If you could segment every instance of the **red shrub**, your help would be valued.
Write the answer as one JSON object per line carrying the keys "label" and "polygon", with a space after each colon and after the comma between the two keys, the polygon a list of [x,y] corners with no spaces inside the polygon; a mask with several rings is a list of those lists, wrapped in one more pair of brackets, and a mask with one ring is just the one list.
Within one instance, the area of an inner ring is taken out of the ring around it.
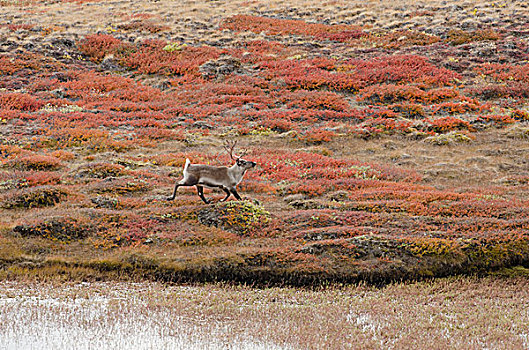
{"label": "red shrub", "polygon": [[104,34],[97,34],[93,35],[87,35],[78,45],[80,51],[86,55],[92,57],[93,60],[98,61],[102,60],[106,56],[110,54],[114,54],[119,51],[125,50],[131,50],[132,46],[110,35]]}
{"label": "red shrub", "polygon": [[317,35],[316,37],[324,39],[328,39],[334,41],[343,42],[347,42],[356,39],[362,38],[367,36],[367,34],[361,30],[359,29],[355,29],[357,30],[346,30],[338,32],[332,33],[322,33]]}
{"label": "red shrub", "polygon": [[281,95],[280,102],[287,102],[287,107],[291,108],[314,109],[318,109],[340,111],[344,111],[349,109],[349,104],[344,100],[342,96],[332,92],[308,91],[302,90]]}
{"label": "red shrub", "polygon": [[328,130],[321,128],[317,128],[319,129],[314,129],[306,132],[304,135],[300,136],[300,140],[307,142],[307,143],[320,144],[323,142],[327,142],[331,141],[335,136],[336,138],[336,134],[334,131]]}
{"label": "red shrub", "polygon": [[471,94],[486,100],[500,98],[529,98],[529,84],[526,82],[510,82],[500,84],[494,83],[476,87],[469,88],[468,91]]}
{"label": "red shrub", "polygon": [[6,27],[11,31],[25,30],[29,30],[33,28],[34,26],[34,24],[2,24],[0,27]]}
{"label": "red shrub", "polygon": [[275,119],[265,119],[260,122],[262,126],[276,132],[285,132],[296,129],[297,124],[287,119],[277,118]]}
{"label": "red shrub", "polygon": [[22,66],[19,62],[18,60],[14,60],[9,58],[9,57],[2,55],[0,55],[0,75],[5,74],[5,75],[9,75],[14,73],[20,69],[22,68]]}
{"label": "red shrub", "polygon": [[66,94],[70,97],[77,97],[86,99],[92,95],[97,98],[98,103],[102,100],[100,94],[112,91],[137,88],[138,86],[133,79],[112,75],[105,75],[91,71],[83,71],[79,72],[70,72],[70,80],[60,85],[67,91]]}
{"label": "red shrub", "polygon": [[375,58],[371,60],[350,60],[347,64],[354,73],[367,84],[386,83],[396,83],[400,82],[404,83],[423,83],[429,86],[442,86],[451,85],[455,78],[462,78],[459,74],[446,68],[438,67],[428,61],[426,57],[414,55],[396,55],[392,56],[384,56]]}
{"label": "red shrub", "polygon": [[60,183],[61,174],[57,172],[39,171],[35,172],[30,172],[24,175],[23,179],[26,185],[30,187],[45,185],[54,185]]}
{"label": "red shrub", "polygon": [[421,102],[425,100],[427,95],[425,91],[414,86],[404,85],[382,84],[376,85],[369,86],[359,91],[357,99],[360,103],[365,101],[376,104],[383,104],[394,103],[402,101],[415,102]]}
{"label": "red shrub", "polygon": [[29,111],[33,112],[39,110],[44,104],[44,102],[38,100],[34,97],[28,94],[20,93],[0,93],[0,109],[16,110]]}
{"label": "red shrub", "polygon": [[147,40],[140,45],[135,52],[120,57],[123,64],[144,74],[154,74],[183,75],[190,74],[199,76],[198,70],[199,66],[210,60],[219,58],[224,51],[213,47],[205,46],[196,47],[188,46],[181,50],[169,51],[164,49],[167,44],[165,41],[155,40]]}
{"label": "red shrub", "polygon": [[524,82],[529,83],[529,64],[516,65],[512,65],[507,63],[502,64],[496,63],[484,63],[474,69],[476,73],[484,75],[491,78],[497,82],[509,82],[510,85],[514,81]]}
{"label": "red shrub", "polygon": [[[428,61],[424,56],[402,55],[400,56],[388,56],[380,57],[370,60],[351,60],[344,64],[340,65],[335,61],[327,61],[322,65],[318,60],[268,60],[259,62],[258,65],[261,69],[260,75],[266,79],[285,83],[289,88],[298,88],[310,90],[326,87],[337,90],[356,91],[369,85],[387,83],[397,84],[408,83],[420,84],[427,87],[444,86],[452,84],[453,80],[461,77],[457,73],[444,68],[439,68]],[[420,93],[416,91],[419,95],[417,99],[421,98]]]}

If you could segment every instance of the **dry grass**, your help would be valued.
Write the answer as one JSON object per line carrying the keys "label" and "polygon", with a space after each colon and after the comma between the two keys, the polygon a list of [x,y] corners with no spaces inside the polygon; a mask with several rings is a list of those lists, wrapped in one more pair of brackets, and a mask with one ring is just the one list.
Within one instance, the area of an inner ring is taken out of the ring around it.
{"label": "dry grass", "polygon": [[284,288],[254,289],[241,286],[212,285],[198,286],[178,286],[139,283],[118,283],[44,284],[3,282],[0,286],[0,342],[9,349],[24,348],[88,349],[93,348],[146,348],[259,349],[348,349],[412,348],[435,349],[490,348],[524,349],[529,346],[529,287],[527,279],[519,277],[511,279],[488,277],[483,279],[469,278],[452,278],[418,283],[389,285],[381,289],[362,286],[335,287],[312,290]]}

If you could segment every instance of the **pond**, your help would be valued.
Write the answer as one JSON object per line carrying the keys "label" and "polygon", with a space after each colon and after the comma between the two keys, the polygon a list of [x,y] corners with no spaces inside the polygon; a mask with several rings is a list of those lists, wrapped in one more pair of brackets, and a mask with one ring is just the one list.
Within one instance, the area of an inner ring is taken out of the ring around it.
{"label": "pond", "polygon": [[529,349],[529,278],[490,278],[454,277],[413,283],[398,283],[379,288],[363,285],[323,287],[316,289],[282,288],[254,288],[239,285],[211,284],[186,286],[147,282],[138,283],[122,282],[66,283],[0,282],[0,349],[140,349],[336,349],[433,348],[453,349],[470,348],[496,348]]}

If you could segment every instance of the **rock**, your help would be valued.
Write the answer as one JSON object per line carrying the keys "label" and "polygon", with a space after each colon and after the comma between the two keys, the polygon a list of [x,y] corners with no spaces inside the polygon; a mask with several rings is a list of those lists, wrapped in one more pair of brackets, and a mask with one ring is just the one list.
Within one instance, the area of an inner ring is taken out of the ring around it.
{"label": "rock", "polygon": [[204,76],[213,76],[226,75],[238,70],[241,68],[241,64],[240,60],[231,56],[222,56],[215,60],[211,60],[205,63],[199,67],[199,72]]}
{"label": "rock", "polygon": [[50,91],[50,92],[54,97],[59,98],[65,98],[64,91],[64,89],[60,88]]}
{"label": "rock", "polygon": [[214,129],[215,127],[213,125],[209,124],[204,121],[197,121],[193,123],[193,126],[197,128],[206,129]]}
{"label": "rock", "polygon": [[310,199],[306,200],[296,200],[289,203],[291,206],[297,209],[320,209],[327,208],[328,206],[318,201]]}
{"label": "rock", "polygon": [[298,193],[299,194],[294,194],[285,196],[283,199],[285,202],[290,203],[296,201],[303,200],[307,197],[305,195]]}
{"label": "rock", "polygon": [[107,55],[102,61],[100,65],[100,67],[104,70],[117,71],[122,70],[122,68],[115,59],[113,55]]}
{"label": "rock", "polygon": [[329,196],[328,196],[331,201],[341,202],[349,200],[349,194],[351,194],[347,191],[341,190],[342,191],[337,191],[329,194]]}

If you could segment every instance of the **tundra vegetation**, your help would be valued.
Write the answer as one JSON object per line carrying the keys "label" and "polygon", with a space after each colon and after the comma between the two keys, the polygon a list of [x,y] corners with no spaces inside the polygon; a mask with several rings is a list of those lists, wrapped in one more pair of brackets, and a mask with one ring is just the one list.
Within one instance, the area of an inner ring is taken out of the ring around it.
{"label": "tundra vegetation", "polygon": [[[258,285],[316,286],[323,283],[366,281],[376,283],[484,272],[529,263],[529,117],[528,10],[525,2],[437,1],[420,4],[338,1],[255,2],[251,1],[159,2],[0,0],[0,279],[20,278],[82,280],[232,281]],[[245,158],[257,163],[238,187],[245,200],[218,203],[225,193],[203,190],[215,203],[205,206],[191,189],[180,188],[174,201],[166,201],[188,158],[193,164],[232,165],[221,147],[225,140],[237,140],[249,150]]]}

